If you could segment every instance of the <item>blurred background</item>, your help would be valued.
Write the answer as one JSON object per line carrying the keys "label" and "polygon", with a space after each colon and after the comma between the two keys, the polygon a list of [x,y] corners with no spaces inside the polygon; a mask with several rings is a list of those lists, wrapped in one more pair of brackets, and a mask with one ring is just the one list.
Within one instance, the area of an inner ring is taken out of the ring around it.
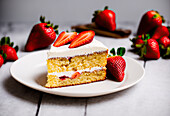
{"label": "blurred background", "polygon": [[166,20],[170,20],[170,0],[0,0],[0,22],[24,23],[28,22],[35,23],[40,20],[39,19],[40,15],[46,16],[47,20],[50,20],[55,23],[60,25],[65,25],[90,23],[91,21],[93,12],[98,9],[103,9],[106,5],[110,7],[115,12],[117,17],[116,18],[117,23],[125,22],[138,24],[143,14],[144,13],[149,10],[153,9],[159,11],[160,14],[163,15]]}

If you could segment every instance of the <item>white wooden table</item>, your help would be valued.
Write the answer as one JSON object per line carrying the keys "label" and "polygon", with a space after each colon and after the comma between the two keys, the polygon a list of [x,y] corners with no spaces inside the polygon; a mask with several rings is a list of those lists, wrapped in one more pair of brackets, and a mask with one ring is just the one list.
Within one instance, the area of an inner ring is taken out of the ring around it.
{"label": "white wooden table", "polygon": [[[145,68],[145,75],[143,79],[139,83],[132,87],[128,89],[118,92],[102,96],[95,97],[91,98],[72,98],[54,95],[49,94],[34,90],[21,84],[13,79],[10,74],[9,69],[13,62],[8,62],[3,65],[0,69],[0,116],[63,116],[124,116],[170,116],[170,59],[164,59],[145,61],[139,59],[139,56],[130,51],[131,49],[131,43],[128,38],[124,39],[116,39],[107,37],[97,36],[96,35],[96,39],[104,43],[110,49],[113,47],[117,48],[121,46],[125,47],[127,51],[125,55],[135,59]],[[18,54],[19,58],[20,58],[30,53],[24,52],[24,47],[31,29],[34,23],[0,23],[0,38],[5,35],[11,37],[11,41],[13,41],[20,47]],[[118,25],[119,27],[128,28],[135,32],[137,27],[135,24],[126,22]],[[63,30],[70,29],[70,26],[63,25],[59,27],[60,31]]]}

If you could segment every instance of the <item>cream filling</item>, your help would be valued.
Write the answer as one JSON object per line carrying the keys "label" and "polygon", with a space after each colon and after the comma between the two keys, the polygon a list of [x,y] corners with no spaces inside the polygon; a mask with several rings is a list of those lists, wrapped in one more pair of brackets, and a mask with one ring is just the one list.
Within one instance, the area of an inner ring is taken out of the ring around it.
{"label": "cream filling", "polygon": [[96,70],[100,70],[104,68],[105,67],[95,67],[91,68],[87,68],[83,70],[73,71],[60,72],[58,73],[59,72],[48,73],[48,75],[56,75],[59,79],[59,77],[66,76],[70,78],[71,78],[71,77],[75,72],[79,72],[81,74],[83,72],[87,72],[85,71],[90,72],[92,72]]}

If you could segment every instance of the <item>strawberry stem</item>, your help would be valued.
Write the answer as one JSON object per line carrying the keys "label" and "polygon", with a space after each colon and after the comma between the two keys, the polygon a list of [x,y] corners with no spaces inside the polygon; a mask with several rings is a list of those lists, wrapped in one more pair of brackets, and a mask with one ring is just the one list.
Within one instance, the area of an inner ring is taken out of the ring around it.
{"label": "strawberry stem", "polygon": [[153,19],[159,17],[160,15],[159,14],[155,14],[153,17]]}
{"label": "strawberry stem", "polygon": [[40,16],[40,22],[42,23],[46,23],[46,25],[47,23],[46,28],[52,27],[54,30],[57,35],[58,33],[58,27],[60,26],[56,25],[52,24],[54,23],[50,23],[50,21],[45,22],[45,17],[44,16]]}

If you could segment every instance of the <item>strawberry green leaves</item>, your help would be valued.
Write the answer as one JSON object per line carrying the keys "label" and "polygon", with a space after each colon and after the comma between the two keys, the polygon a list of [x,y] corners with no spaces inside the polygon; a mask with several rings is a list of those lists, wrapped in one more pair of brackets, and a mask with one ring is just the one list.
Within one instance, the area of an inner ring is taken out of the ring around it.
{"label": "strawberry green leaves", "polygon": [[[1,38],[0,42],[0,46],[6,45],[10,45],[8,46],[13,47],[14,46],[14,42],[10,42],[10,37],[7,37],[5,36]],[[16,52],[20,49],[18,48],[20,47],[16,46],[14,48]]]}
{"label": "strawberry green leaves", "polygon": [[2,49],[0,52],[1,57],[2,56],[4,60],[4,62],[7,56]]}
{"label": "strawberry green leaves", "polygon": [[[123,56],[125,53],[126,49],[123,47],[119,47],[117,50],[117,55],[119,56]],[[115,48],[112,48],[110,51],[111,55],[109,55],[109,57],[112,56],[116,56]]]}
{"label": "strawberry green leaves", "polygon": [[49,28],[47,27],[52,27],[57,35],[59,32],[58,31],[58,27],[60,26],[56,25],[52,24],[54,23],[50,23],[50,21],[45,21],[45,17],[44,16],[40,16],[40,22],[42,23],[46,23],[47,24],[46,27]]}
{"label": "strawberry green leaves", "polygon": [[37,24],[34,25],[27,40],[25,47],[25,51],[30,52],[35,50],[40,49],[47,47],[52,44],[55,40],[56,38],[56,34],[58,34],[58,25],[54,25],[53,23],[50,23],[50,21],[45,21],[45,17],[41,16],[40,19],[41,22]]}
{"label": "strawberry green leaves", "polygon": [[0,67],[5,63],[3,62],[10,61],[14,61],[18,59],[17,52],[19,48],[20,47],[16,46],[13,48],[14,44],[14,42],[10,42],[10,37],[7,37],[5,36],[1,38],[0,43]]}
{"label": "strawberry green leaves", "polygon": [[123,47],[121,47],[117,49],[117,55],[119,56],[123,56],[125,53],[125,48]]}
{"label": "strawberry green leaves", "polygon": [[112,48],[110,51],[110,52],[114,57],[116,55],[115,48]]}

